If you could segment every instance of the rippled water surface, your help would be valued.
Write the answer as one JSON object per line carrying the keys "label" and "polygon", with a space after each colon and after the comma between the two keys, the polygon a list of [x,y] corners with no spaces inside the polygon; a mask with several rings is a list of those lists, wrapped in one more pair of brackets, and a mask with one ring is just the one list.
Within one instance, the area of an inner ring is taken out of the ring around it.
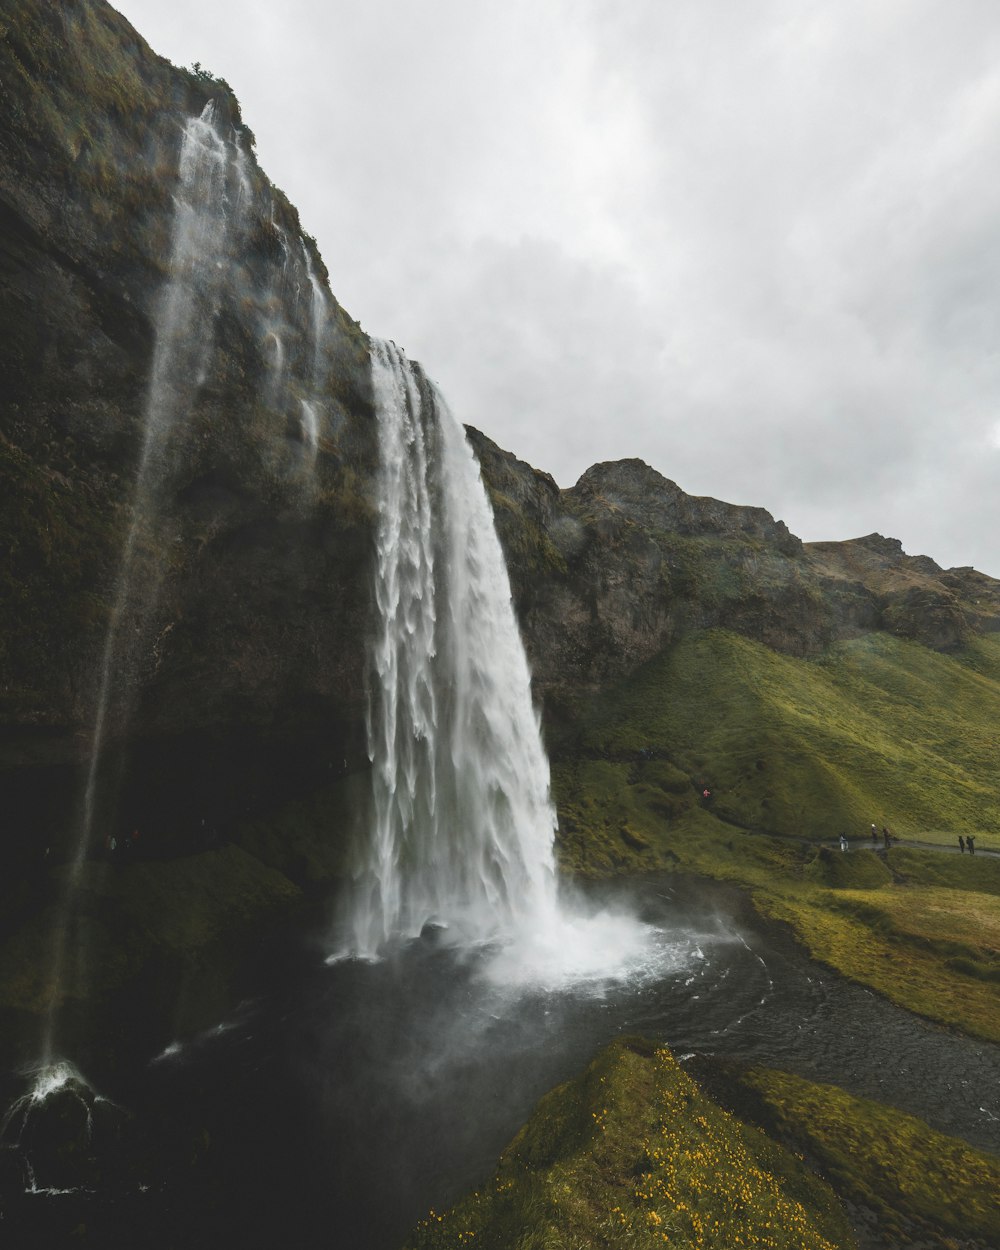
{"label": "rippled water surface", "polygon": [[545,1091],[580,1070],[602,1044],[625,1032],[663,1039],[678,1055],[715,1054],[777,1066],[895,1105],[983,1148],[1000,1149],[1000,1048],[962,1038],[910,1015],[815,966],[785,936],[756,919],[736,892],[705,883],[696,887],[673,878],[634,886],[630,906],[656,930],[648,958],[620,981],[519,986],[496,974],[495,951],[460,952],[433,941],[416,942],[386,961],[327,964],[318,950],[284,968],[278,985],[224,1026],[183,1047],[172,1047],[114,1093],[160,1145],[147,1187],[26,1199],[17,1215],[41,1238],[82,1215],[108,1244],[141,1236],[147,1245],[395,1247],[429,1206],[443,1207],[492,1173],[499,1153]]}

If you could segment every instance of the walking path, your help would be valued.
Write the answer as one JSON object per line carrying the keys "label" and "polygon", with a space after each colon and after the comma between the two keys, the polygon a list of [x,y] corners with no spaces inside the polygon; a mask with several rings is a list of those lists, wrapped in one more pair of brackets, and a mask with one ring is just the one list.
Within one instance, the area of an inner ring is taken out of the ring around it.
{"label": "walking path", "polygon": [[[957,844],[957,834],[955,845],[920,841],[920,839],[892,838],[892,847],[927,850],[956,855],[969,853],[962,852]],[[859,836],[849,840],[849,850],[865,849],[884,853],[887,849],[880,834],[878,841],[874,842],[869,838]],[[979,845],[978,840],[972,859],[979,855],[991,857],[1000,857],[1000,850]],[[839,838],[822,843],[832,849],[839,849]]]}

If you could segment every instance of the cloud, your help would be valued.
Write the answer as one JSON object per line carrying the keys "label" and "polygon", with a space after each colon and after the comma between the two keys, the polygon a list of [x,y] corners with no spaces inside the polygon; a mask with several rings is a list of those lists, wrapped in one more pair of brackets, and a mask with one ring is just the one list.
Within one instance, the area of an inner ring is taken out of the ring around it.
{"label": "cloud", "polygon": [[123,0],[119,6],[156,48],[179,61],[199,60],[230,80],[258,137],[259,159],[317,236],[340,301],[371,331],[398,341],[439,380],[459,415],[568,485],[592,461],[639,454],[689,491],[767,507],[808,540],[886,531],[948,565],[971,563],[1000,576],[994,508],[1000,375],[1000,14],[990,0],[882,0],[766,0],[750,6],[734,0],[538,0],[472,6],[461,0],[375,0],[363,6],[291,0],[280,11],[262,3]]}

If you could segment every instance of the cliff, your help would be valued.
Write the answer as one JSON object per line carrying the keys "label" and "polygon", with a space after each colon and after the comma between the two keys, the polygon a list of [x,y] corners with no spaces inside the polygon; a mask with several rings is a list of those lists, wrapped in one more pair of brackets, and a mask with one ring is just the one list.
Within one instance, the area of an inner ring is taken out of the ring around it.
{"label": "cliff", "polygon": [[[238,102],[225,82],[169,65],[104,0],[11,0],[0,22],[0,538],[0,913],[8,954],[0,957],[0,1003],[37,1015],[45,988],[18,980],[28,931],[51,901],[77,833],[95,722],[103,719],[107,751],[96,837],[139,829],[143,856],[162,868],[88,883],[96,913],[147,924],[172,872],[201,916],[226,911],[220,881],[279,910],[342,872],[347,835],[366,788],[365,649],[370,630],[376,437],[366,335],[334,299],[322,259],[292,206],[258,166]],[[764,510],[693,497],[638,460],[595,465],[569,490],[469,429],[492,500],[539,696],[551,723],[565,725],[578,697],[620,691],[652,662],[710,630],[729,631],[781,657],[815,660],[837,644],[873,634],[956,655],[1000,625],[1000,583],[969,569],[946,570],[880,536],[806,546]],[[190,278],[196,329],[163,365],[167,294],[175,278],[185,136],[207,106],[218,171],[219,274]],[[163,374],[185,402],[152,486],[142,477]],[[797,805],[754,792],[732,818],[789,833]],[[137,950],[157,950],[181,982],[192,950],[145,929]],[[576,841],[595,838],[562,789],[566,862],[580,867]],[[708,764],[678,751],[669,786],[691,789]],[[201,877],[178,859],[209,847],[212,862]],[[100,716],[102,687],[114,688]],[[124,939],[109,929],[108,951]],[[140,958],[120,978],[139,975]]]}
{"label": "cliff", "polygon": [[690,496],[639,459],[593,465],[571,489],[559,490],[553,479],[503,451],[477,430],[469,430],[490,491],[537,680],[543,689],[595,687],[620,679],[682,637],[705,629],[726,628],[788,655],[814,658],[835,642],[879,630],[944,652],[957,651],[975,636],[1000,629],[1000,583],[969,568],[943,570],[927,556],[906,556],[899,541],[875,535],[848,541],[804,544],[764,510]]}
{"label": "cliff", "polygon": [[[269,788],[285,796],[335,757],[357,757],[368,599],[369,502],[365,486],[376,457],[365,336],[328,293],[322,261],[288,202],[256,165],[237,103],[225,84],[174,67],[154,54],[111,6],[92,0],[52,5],[25,0],[6,7],[0,30],[0,88],[5,124],[0,130],[0,369],[0,531],[3,535],[0,608],[0,799],[8,816],[4,858],[64,843],[89,746],[105,641],[131,518],[151,394],[157,323],[169,275],[184,123],[214,99],[218,132],[228,139],[230,172],[222,195],[246,197],[226,244],[224,285],[195,334],[211,346],[174,441],[150,530],[140,535],[137,579],[159,586],[149,619],[124,622],[136,643],[112,658],[139,692],[133,706],[112,708],[109,740],[129,734],[129,781],[119,820],[157,827],[229,818]],[[314,272],[328,302],[322,344],[322,426],[314,465],[306,475],[299,408],[314,366],[307,281]],[[273,397],[275,327],[280,328],[285,386]]]}

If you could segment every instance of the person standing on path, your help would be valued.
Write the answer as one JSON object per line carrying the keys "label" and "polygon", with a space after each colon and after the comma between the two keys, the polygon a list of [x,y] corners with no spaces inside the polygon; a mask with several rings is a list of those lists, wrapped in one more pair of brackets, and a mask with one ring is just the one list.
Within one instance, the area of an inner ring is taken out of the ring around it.
{"label": "person standing on path", "polygon": [[842,833],[839,839],[840,844],[840,848],[842,852],[846,852],[848,849],[848,839],[846,835]]}
{"label": "person standing on path", "polygon": [[966,835],[966,841],[970,855],[975,855],[975,839],[974,835]]}
{"label": "person standing on path", "polygon": [[889,849],[891,844],[890,834],[887,827],[884,826],[882,831],[884,844],[885,849]]}
{"label": "person standing on path", "polygon": [[960,853],[964,854],[966,849],[965,838],[961,835],[959,835],[958,840],[960,848]]}

